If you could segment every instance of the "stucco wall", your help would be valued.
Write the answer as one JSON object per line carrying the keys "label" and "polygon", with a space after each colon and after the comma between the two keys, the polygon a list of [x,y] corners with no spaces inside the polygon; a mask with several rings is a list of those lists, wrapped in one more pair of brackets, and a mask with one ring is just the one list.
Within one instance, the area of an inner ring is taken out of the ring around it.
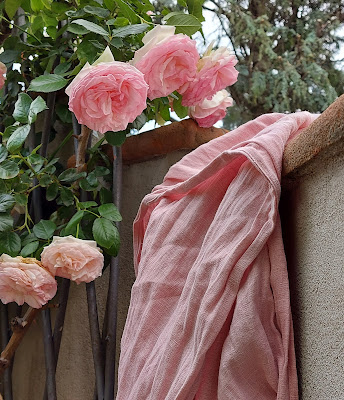
{"label": "stucco wall", "polygon": [[[296,344],[301,392],[300,398],[304,400],[344,400],[344,370],[343,349],[344,337],[343,290],[344,230],[343,226],[344,182],[343,165],[344,157],[336,155],[325,160],[318,159],[291,183],[287,181],[283,192],[281,208],[292,291],[292,302],[296,332]],[[88,321],[85,286],[72,284],[57,374],[57,391],[59,400],[92,400],[94,391],[94,375]],[[122,332],[130,296],[130,288],[134,279],[132,260],[132,247],[131,226],[141,200],[156,184],[161,182],[169,167],[184,155],[185,151],[179,151],[160,158],[124,167],[122,212],[123,216],[120,279],[118,334]],[[30,329],[16,356],[13,373],[14,387],[14,400],[41,400],[44,388],[44,361],[40,317]],[[102,320],[105,306],[107,273],[97,281],[98,304]]]}
{"label": "stucco wall", "polygon": [[295,337],[300,393],[300,400],[344,400],[344,394],[344,157],[343,153],[319,158],[307,165],[292,182],[286,180],[281,202],[281,207],[285,247],[287,256],[291,290],[291,299],[295,332]]}

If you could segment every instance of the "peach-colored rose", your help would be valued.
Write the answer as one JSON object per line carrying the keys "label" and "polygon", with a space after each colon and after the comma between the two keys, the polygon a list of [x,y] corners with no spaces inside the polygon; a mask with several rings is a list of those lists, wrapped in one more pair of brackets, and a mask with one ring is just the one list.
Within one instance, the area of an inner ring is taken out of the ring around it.
{"label": "peach-colored rose", "polygon": [[189,108],[189,114],[198,124],[201,127],[207,128],[212,126],[218,121],[224,118],[226,114],[226,108],[232,106],[233,101],[229,94],[226,90],[221,90],[213,96],[210,100],[204,99],[199,105],[193,106]]}
{"label": "peach-colored rose", "polygon": [[4,75],[5,75],[7,70],[5,64],[4,65],[1,61],[0,64],[0,88],[1,90],[4,85],[6,79]]}
{"label": "peach-colored rose", "polygon": [[146,107],[146,102],[148,86],[144,79],[143,74],[133,66],[128,63],[114,61],[110,62],[101,62],[95,65],[87,65],[75,78],[65,91],[69,96],[69,109],[73,111],[78,121],[92,129],[102,133],[109,131],[120,131],[126,129],[128,123],[133,122],[137,116],[141,114]]}
{"label": "peach-colored rose", "polygon": [[82,282],[88,283],[101,276],[104,263],[104,258],[95,241],[78,239],[72,236],[68,236],[64,237],[53,237],[53,241],[49,246],[45,247],[41,255],[42,264],[54,275],[70,279],[78,284]]}
{"label": "peach-colored rose", "polygon": [[194,80],[189,85],[185,85],[180,92],[183,96],[182,105],[187,106],[193,106],[198,104],[206,98],[211,99],[214,94],[228,86],[233,85],[237,80],[238,72],[235,68],[237,61],[234,55],[232,55],[225,47],[221,47],[216,50],[208,50],[198,64],[198,71]]}
{"label": "peach-colored rose", "polygon": [[136,52],[132,62],[144,75],[145,79],[149,86],[148,93],[148,97],[152,100],[156,98],[167,96],[192,81],[195,77],[199,55],[196,49],[196,42],[183,34],[174,35],[174,27],[166,26],[157,26],[152,30],[143,38],[144,46]]}
{"label": "peach-colored rose", "polygon": [[42,263],[34,258],[12,257],[3,253],[0,257],[0,299],[5,304],[15,301],[19,306],[25,302],[30,306],[34,308],[40,308],[56,295],[57,287],[57,283],[53,276],[43,268]]}

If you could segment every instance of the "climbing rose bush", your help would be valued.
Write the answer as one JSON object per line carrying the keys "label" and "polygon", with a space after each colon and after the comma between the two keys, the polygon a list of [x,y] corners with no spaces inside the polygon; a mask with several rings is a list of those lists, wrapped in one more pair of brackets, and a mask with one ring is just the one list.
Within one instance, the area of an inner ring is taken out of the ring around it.
{"label": "climbing rose bush", "polygon": [[5,75],[7,70],[5,64],[4,65],[1,61],[0,64],[0,88],[1,90],[4,85],[6,79],[4,75]]}
{"label": "climbing rose bush", "polygon": [[218,121],[224,118],[226,114],[226,109],[233,105],[233,99],[229,95],[229,94],[226,90],[222,90],[217,93],[210,99],[205,99],[200,103],[195,106],[189,107],[189,115],[197,122],[200,127],[208,128],[214,125]]}
{"label": "climbing rose bush", "polygon": [[149,86],[148,92],[148,96],[150,100],[170,95],[173,91],[180,91],[184,85],[192,81],[196,74],[199,55],[196,46],[196,42],[183,34],[174,35],[175,28],[168,26],[157,26],[147,34],[143,39],[144,46],[136,53],[133,60],[133,64],[143,73],[146,81]]}
{"label": "climbing rose bush", "polygon": [[24,258],[20,256],[12,257],[3,253],[0,257],[0,300],[5,304],[11,302],[15,302],[21,306],[24,302],[34,308],[40,308],[56,295],[57,288],[57,284],[54,278],[43,266],[41,262],[34,258]]}
{"label": "climbing rose bush", "polygon": [[142,112],[146,107],[146,102],[148,86],[144,79],[143,75],[140,71],[130,64],[116,61],[102,62],[93,65],[88,65],[79,73],[66,90],[69,97],[69,108],[75,115],[79,123],[84,125],[103,134],[108,131],[121,131],[126,129],[128,123],[133,122]]}
{"label": "climbing rose bush", "polygon": [[209,50],[204,54],[203,58],[199,60],[197,67],[198,72],[197,73],[194,80],[184,87],[182,91],[183,98],[182,103],[185,106],[194,106],[200,103],[206,98],[211,99],[214,94],[223,89],[234,84],[237,80],[238,72],[235,68],[237,61],[234,55],[230,53],[228,49],[224,47],[221,47],[216,50]]}
{"label": "climbing rose bush", "polygon": [[98,247],[96,242],[92,240],[84,240],[76,238],[72,236],[60,237],[54,236],[52,242],[49,246],[45,247],[41,255],[42,264],[49,270],[51,274],[61,277],[70,279],[78,284],[82,282],[88,283],[101,276],[104,263],[104,259],[103,255]]}

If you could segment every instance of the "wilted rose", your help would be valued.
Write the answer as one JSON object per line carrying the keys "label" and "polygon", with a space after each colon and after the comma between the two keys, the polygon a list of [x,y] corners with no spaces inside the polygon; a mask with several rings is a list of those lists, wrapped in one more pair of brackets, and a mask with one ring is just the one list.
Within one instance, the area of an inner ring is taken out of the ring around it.
{"label": "wilted rose", "polygon": [[176,90],[178,91],[186,84],[192,81],[195,77],[199,55],[196,49],[196,42],[183,34],[174,35],[175,28],[170,26],[162,26],[158,25],[154,29],[147,33],[143,39],[144,46],[136,52],[132,62],[144,75],[144,77],[149,86],[148,93],[148,97],[152,100],[156,98],[167,96]]}
{"label": "wilted rose", "polygon": [[133,66],[128,63],[113,61],[108,62],[101,62],[90,65],[86,65],[67,88],[66,92],[69,97],[69,108],[75,115],[79,123],[83,124],[94,130],[103,133],[110,131],[121,131],[126,129],[128,123],[133,122],[137,116],[141,114],[146,107],[146,102],[148,86],[144,79],[143,74]]}
{"label": "wilted rose", "polygon": [[0,299],[5,304],[15,301],[19,306],[25,303],[34,308],[40,308],[56,295],[57,288],[57,284],[55,279],[48,271],[43,268],[42,263],[34,258],[12,257],[3,253],[0,257]]}
{"label": "wilted rose", "polygon": [[216,50],[208,50],[198,64],[198,71],[194,80],[188,85],[184,87],[182,93],[183,97],[182,101],[182,105],[187,106],[193,106],[200,103],[206,98],[211,99],[213,95],[219,91],[224,89],[228,86],[232,85],[237,81],[238,71],[234,68],[238,60],[225,47],[221,47]]}
{"label": "wilted rose", "polygon": [[0,64],[0,88],[1,90],[4,85],[6,79],[4,75],[5,75],[7,70],[5,64],[4,65],[1,61]]}
{"label": "wilted rose", "polygon": [[72,236],[67,236],[65,237],[53,237],[53,241],[49,246],[45,247],[41,255],[42,264],[54,275],[67,278],[78,283],[85,282],[87,283],[92,281],[101,275],[104,262],[104,258],[95,241],[78,239]]}
{"label": "wilted rose", "polygon": [[232,106],[233,100],[229,95],[229,94],[226,90],[222,90],[217,93],[209,100],[205,99],[197,105],[189,108],[189,115],[197,122],[200,127],[208,128],[214,125],[218,121],[224,118],[226,114],[226,108]]}

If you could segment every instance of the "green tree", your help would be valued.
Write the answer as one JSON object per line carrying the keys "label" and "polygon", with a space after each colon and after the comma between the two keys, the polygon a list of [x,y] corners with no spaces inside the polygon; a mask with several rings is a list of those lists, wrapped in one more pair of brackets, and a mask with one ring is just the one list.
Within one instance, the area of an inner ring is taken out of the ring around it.
{"label": "green tree", "polygon": [[307,110],[311,112],[323,112],[344,90],[344,74],[341,70],[341,63],[333,57],[338,51],[343,40],[340,36],[340,28],[344,20],[344,3],[340,0],[325,1],[315,0],[300,1],[275,0],[266,2],[258,0],[211,0],[203,7],[212,11],[219,22],[218,41],[225,36],[229,38],[238,60],[238,68],[240,72],[238,82],[229,89],[235,101],[235,106],[229,109],[225,124],[229,129],[265,113],[272,112],[293,112],[299,110]]}

